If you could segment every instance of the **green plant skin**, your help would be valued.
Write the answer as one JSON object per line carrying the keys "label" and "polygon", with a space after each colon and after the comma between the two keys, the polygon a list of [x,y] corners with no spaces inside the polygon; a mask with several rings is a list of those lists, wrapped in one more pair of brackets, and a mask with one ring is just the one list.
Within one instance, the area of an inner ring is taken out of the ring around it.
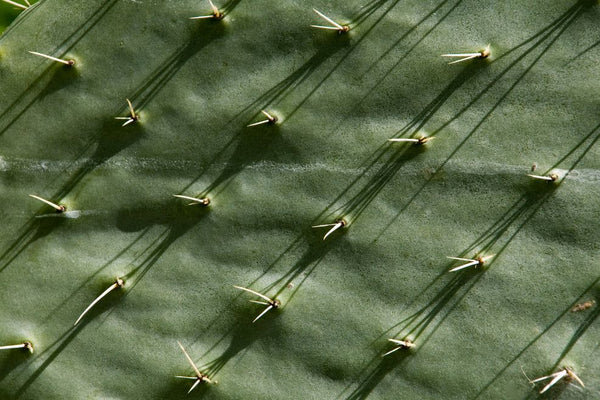
{"label": "green plant skin", "polygon": [[[0,2],[0,35],[10,24],[22,11],[22,9],[8,4],[4,2]],[[35,2],[29,2],[32,4]]]}
{"label": "green plant skin", "polygon": [[[32,340],[35,354],[0,353],[0,397],[26,399],[138,398],[297,399],[522,399],[539,397],[521,370],[533,379],[570,365],[587,386],[581,390],[560,382],[543,398],[592,399],[599,393],[597,307],[578,313],[568,311],[574,304],[598,298],[599,135],[597,106],[599,9],[595,2],[523,0],[497,1],[444,0],[289,2],[228,2],[224,21],[190,21],[188,17],[210,13],[208,5],[198,1],[42,1],[21,15],[0,39],[0,189],[3,229],[0,241],[0,338],[7,343]],[[220,382],[185,394],[193,382],[172,377],[192,373],[176,342],[181,341],[200,368]],[[448,256],[470,257],[479,251],[497,255],[485,269],[451,274]],[[250,324],[262,309],[232,285],[247,286],[282,300],[283,307]],[[26,195],[41,195],[83,212],[79,218],[34,217],[52,212]],[[439,54],[479,50],[489,43],[493,53],[489,59],[450,66]],[[353,28],[347,36],[308,27],[321,22],[312,7]],[[126,287],[107,296],[73,329],[76,318],[119,275]],[[540,175],[555,167],[568,176],[556,186],[525,177],[534,162]],[[437,137],[422,149],[386,141],[421,132]],[[324,231],[309,228],[343,217],[351,224],[323,242]],[[416,348],[381,359],[390,348],[388,337],[414,339]],[[29,49],[77,60],[70,70],[29,54]],[[213,203],[204,211],[171,196],[207,194]],[[123,128],[113,117],[127,115],[126,98],[131,99],[142,120]],[[244,127],[261,119],[261,108],[280,116],[277,126]]]}

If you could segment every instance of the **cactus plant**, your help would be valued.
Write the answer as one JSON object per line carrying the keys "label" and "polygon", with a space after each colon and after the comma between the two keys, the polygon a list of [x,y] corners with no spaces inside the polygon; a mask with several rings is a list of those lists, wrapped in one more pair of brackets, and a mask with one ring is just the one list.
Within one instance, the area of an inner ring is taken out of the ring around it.
{"label": "cactus plant", "polygon": [[[569,399],[596,397],[600,391],[596,343],[598,307],[598,187],[600,123],[597,118],[599,5],[591,0],[538,1],[386,0],[307,2],[240,1],[214,2],[217,14],[207,1],[44,0],[24,11],[0,39],[0,177],[3,225],[0,240],[0,345],[24,345],[0,351],[0,397],[9,399],[154,398],[295,398],[518,399],[549,395]],[[311,28],[324,22],[314,9],[349,31]],[[440,54],[481,54],[455,64]],[[30,54],[30,50],[75,63],[69,66]],[[37,196],[67,209],[61,212],[27,195]],[[535,379],[562,377],[550,388]],[[568,371],[586,385],[570,385]],[[197,382],[175,379],[186,375]]]}

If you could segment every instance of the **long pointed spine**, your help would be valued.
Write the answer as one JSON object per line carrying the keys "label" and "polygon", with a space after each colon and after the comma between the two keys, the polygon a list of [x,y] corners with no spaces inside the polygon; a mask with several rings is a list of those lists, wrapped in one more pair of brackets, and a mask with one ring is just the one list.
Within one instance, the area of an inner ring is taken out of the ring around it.
{"label": "long pointed spine", "polygon": [[472,261],[453,268],[449,270],[449,272],[453,272],[467,268],[475,265],[479,264],[479,261],[475,260]]}
{"label": "long pointed spine", "polygon": [[177,343],[183,352],[188,362],[192,367],[194,371],[198,376],[198,377],[202,376],[202,375],[189,355],[181,343],[178,341]]}
{"label": "long pointed spine", "polygon": [[74,324],[75,327],[80,321],[87,313],[91,308],[107,295],[112,291],[118,287],[122,287],[124,283],[122,279],[118,278],[117,279],[117,280],[91,303],[90,304],[83,312],[79,317]]}
{"label": "long pointed spine", "polygon": [[191,393],[191,391],[193,391],[195,387],[199,385],[202,381],[202,379],[201,378],[197,378],[196,382],[194,382],[194,383],[190,389],[188,390],[187,394]]}
{"label": "long pointed spine", "polygon": [[15,2],[11,0],[1,0],[6,3],[20,8],[25,10],[29,7],[22,4]]}
{"label": "long pointed spine", "polygon": [[555,374],[554,378],[540,391],[540,394],[542,394],[552,387],[553,386],[560,380],[567,375],[567,374],[566,370],[562,371],[558,372],[560,373]]}
{"label": "long pointed spine", "polygon": [[238,289],[243,290],[256,295],[262,298],[268,302],[271,303],[274,301],[268,297],[260,293],[250,289],[243,287],[235,285],[233,286]]}
{"label": "long pointed spine", "polygon": [[270,310],[274,307],[271,303],[269,306],[265,308],[265,310],[258,315],[252,322],[254,323]]}
{"label": "long pointed spine", "polygon": [[343,26],[336,22],[319,11],[313,8],[313,11],[316,13],[328,22],[330,23],[336,27],[336,30],[344,30]]}
{"label": "long pointed spine", "polygon": [[45,54],[33,51],[29,51],[29,53],[38,56],[57,62],[70,66],[74,65],[74,60],[65,60],[55,57]]}
{"label": "long pointed spine", "polygon": [[344,225],[342,222],[338,222],[324,235],[323,240],[324,240],[334,232],[340,228]]}
{"label": "long pointed spine", "polygon": [[27,341],[20,344],[0,346],[0,350],[20,349],[26,349],[31,353],[33,353],[33,346],[31,342]]}
{"label": "long pointed spine", "polygon": [[59,212],[63,212],[67,209],[65,207],[54,203],[50,201],[35,195],[29,194],[29,196],[42,202],[52,207],[57,211]]}

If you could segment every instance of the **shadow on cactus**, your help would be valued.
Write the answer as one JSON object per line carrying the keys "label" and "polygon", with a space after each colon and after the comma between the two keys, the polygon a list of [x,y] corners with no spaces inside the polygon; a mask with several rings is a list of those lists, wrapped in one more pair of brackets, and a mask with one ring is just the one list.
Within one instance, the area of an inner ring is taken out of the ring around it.
{"label": "shadow on cactus", "polygon": [[[35,217],[31,218],[27,224],[21,229],[21,232],[13,242],[0,256],[0,272],[7,268],[29,245],[45,237],[57,228],[66,222],[66,219],[59,215],[51,214],[47,214],[48,210],[44,207],[44,211],[40,213]],[[39,217],[44,217],[46,216],[56,216],[56,218],[36,218]]]}
{"label": "shadow on cactus", "polygon": [[[577,306],[577,301],[585,297],[592,297],[596,303],[600,301],[598,293],[597,285],[600,280],[600,276],[578,296],[577,300],[566,308],[539,334],[532,340],[503,368],[479,391],[475,398],[480,398],[505,371],[519,359],[530,348],[542,337],[549,332],[551,328]],[[522,197],[513,207],[514,210],[518,203],[528,199],[533,200],[532,204],[536,208],[528,215],[526,215],[519,227],[520,230],[524,225],[542,205],[557,187],[552,183],[535,181],[528,188],[529,192]],[[568,177],[569,173],[574,170],[600,137],[597,131],[600,129],[600,125],[597,125],[572,149],[555,164],[551,169],[558,167],[588,141],[590,141],[569,167],[563,178]],[[586,331],[589,327],[597,318],[600,311],[596,305],[592,312],[588,313],[585,319],[580,325],[561,353],[554,365],[553,369],[557,368],[572,348]],[[516,207],[517,212],[515,214],[518,218],[521,214],[522,207]],[[510,240],[502,246],[500,252],[504,250],[510,241]],[[510,236],[511,240],[515,237],[518,230]],[[508,213],[499,220],[504,220]],[[554,392],[553,397],[561,390]],[[506,231],[504,227],[501,232]]]}
{"label": "shadow on cactus", "polygon": [[[279,287],[275,295],[278,296],[288,287],[293,284],[295,287],[288,299],[288,303],[300,288],[302,284],[314,271],[320,264],[329,251],[333,248],[338,240],[335,237],[324,241],[320,236],[315,236],[313,232],[306,232],[304,239],[302,241],[302,247],[307,246],[294,264],[279,278],[267,287],[269,289]],[[263,275],[267,274],[277,261],[267,268]],[[304,277],[301,282],[294,281],[300,276]],[[286,254],[284,252],[278,259],[278,260]]]}
{"label": "shadow on cactus", "polygon": [[[127,294],[133,289],[150,269],[161,257],[175,241],[185,234],[197,224],[209,211],[204,205],[185,205],[180,199],[170,199],[165,202],[125,208],[117,212],[117,229],[126,232],[142,232],[135,242],[143,238],[149,244],[141,254],[145,254],[134,261],[134,267],[124,275],[124,280],[129,280]],[[149,238],[148,228],[158,225],[164,227],[157,237]]]}
{"label": "shadow on cactus", "polygon": [[[16,393],[15,399],[21,397],[27,390],[44,371],[80,333],[85,327],[89,323],[95,320],[99,315],[106,314],[105,319],[118,303],[120,303],[125,294],[123,291],[117,291],[104,297],[90,309],[85,311],[77,320],[74,318],[75,325],[72,326],[53,343],[49,345],[46,349],[39,353],[31,360],[31,364],[37,361],[44,360],[35,369],[35,370],[18,390]],[[98,292],[106,290],[106,281],[96,284]]]}
{"label": "shadow on cactus", "polygon": [[[214,1],[169,2],[52,0],[27,10],[1,38],[1,73],[6,83],[0,113],[0,183],[7,210],[0,251],[1,283],[11,290],[0,293],[2,334],[40,338],[36,353],[26,359],[0,358],[1,398],[117,397],[122,398],[187,398],[191,383],[174,379],[197,364],[220,384],[199,386],[191,396],[202,398],[282,398],[305,395],[320,398],[428,398],[441,393],[449,400],[467,397],[504,398],[537,397],[541,387],[530,388],[518,367],[535,376],[550,375],[572,361],[585,384],[583,396],[597,392],[598,379],[591,367],[598,314],[597,273],[593,266],[599,228],[590,217],[597,214],[598,124],[594,95],[597,84],[597,1],[568,0],[547,4],[542,0],[516,0],[516,7],[499,6],[492,1],[432,0],[427,2],[390,0],[336,0],[325,3]],[[81,213],[76,221],[44,211],[41,219],[23,197],[33,192]],[[491,57],[449,66],[439,54],[477,51],[490,42]],[[27,56],[28,49],[82,60],[71,70]],[[546,395],[575,398],[578,394],[562,381]],[[387,341],[415,341],[415,351],[395,351]],[[124,290],[106,293],[115,273],[126,280]],[[189,364],[174,344],[191,339]],[[200,206],[204,194],[214,201],[214,212]],[[537,177],[526,177],[533,160],[541,166]],[[76,328],[69,327],[79,315],[84,317]],[[446,256],[461,256],[451,264],[444,261]],[[234,284],[253,295],[237,293]],[[189,21],[200,13],[207,19]],[[65,390],[78,381],[76,391]]]}
{"label": "shadow on cactus", "polygon": [[[348,38],[326,35],[327,36],[315,38],[315,46],[319,48],[316,53],[305,63],[284,79],[263,93],[240,111],[240,112],[233,116],[230,122],[238,118],[245,118],[248,113],[260,108],[265,109],[276,108],[303,85],[320,66],[342,49],[352,49],[352,43]],[[318,83],[313,86],[309,94],[293,102],[294,106],[285,117],[285,119],[290,118],[293,114],[310,96],[324,81],[331,74],[330,70]]]}
{"label": "shadow on cactus", "polygon": [[[383,74],[381,78],[367,93],[361,100],[361,102],[395,69],[397,68],[400,63],[404,61],[409,54],[441,24],[445,21],[450,14],[456,10],[463,0],[457,0],[435,23],[432,27],[417,40],[415,42],[409,49],[403,52],[402,56],[398,57],[397,61]],[[406,40],[423,24],[427,22],[431,17],[435,17],[442,8],[450,0],[443,0],[438,4],[414,25],[410,28],[371,64],[367,70],[369,74],[375,67],[379,63],[392,52],[392,50],[396,49]],[[471,65],[477,65],[480,63],[470,64]]]}
{"label": "shadow on cactus", "polygon": [[[368,398],[371,393],[384,378],[389,373],[393,370],[400,367],[411,354],[407,352],[398,353],[398,352],[384,358],[378,357],[374,358],[360,374],[357,387],[344,399],[349,400],[363,400]],[[345,391],[349,389],[348,387]]]}
{"label": "shadow on cactus", "polygon": [[[382,165],[367,182],[361,184],[360,188],[357,193],[351,196],[345,203],[331,211],[328,209],[340,200],[342,196],[349,192],[357,186],[360,178],[366,175],[367,171],[363,172],[359,178],[358,178],[347,187],[338,198],[333,201],[331,205],[323,214],[341,215],[348,219],[348,223],[350,224],[359,218],[363,212],[382,190],[392,179],[404,165],[420,154],[425,151],[424,146],[407,144],[406,147],[392,150],[392,153],[387,160],[383,161]],[[373,163],[369,168],[376,165]]]}
{"label": "shadow on cactus", "polygon": [[352,18],[350,24],[353,28],[357,28],[359,26],[375,13],[389,2],[390,4],[387,8],[379,18],[379,20],[384,17],[390,11],[401,1],[399,0],[371,0],[361,8],[361,11]]}
{"label": "shadow on cactus", "polygon": [[77,84],[80,77],[80,71],[76,66],[56,65],[47,85],[41,91],[37,100],[42,100],[53,93],[60,90],[68,90],[70,85],[74,85]]}
{"label": "shadow on cactus", "polygon": [[[382,189],[395,175],[402,166],[425,150],[425,145],[414,146],[410,147],[410,144],[404,144],[405,148],[399,147],[386,162],[384,166],[373,172],[379,165],[384,157],[390,153],[389,147],[394,144],[386,143],[370,156],[365,165],[363,172],[332,202],[331,206],[340,201],[343,196],[359,188],[360,192],[339,209],[344,215],[348,212],[359,211],[358,216],[375,198]],[[430,119],[461,86],[480,70],[481,66],[471,64],[463,69],[440,93],[437,97],[428,104],[425,108],[397,133],[394,137],[407,135],[412,138],[422,136],[420,132]],[[414,193],[396,216],[383,228],[382,233],[389,228],[398,217],[412,202],[435,176],[434,174]],[[375,177],[364,183],[360,180],[374,173]]]}
{"label": "shadow on cactus", "polygon": [[[77,77],[79,73],[76,67],[65,70],[63,66],[50,63],[22,92],[19,96],[6,107],[0,114],[0,136],[8,130],[35,102],[42,99],[48,94],[70,84],[67,80],[68,76],[73,76]],[[110,10],[119,0],[109,0],[104,2],[92,15],[79,26],[61,43],[57,45],[56,50],[52,51],[53,55],[57,50],[65,53],[71,50]],[[33,14],[28,11],[11,26],[11,29],[26,21]],[[54,74],[58,78],[58,82],[53,82]],[[33,55],[31,61],[35,62]]]}
{"label": "shadow on cactus", "polygon": [[[549,40],[541,51],[517,78],[509,88],[503,93],[483,117],[441,164],[436,168],[436,172],[430,176],[401,209],[382,230],[378,238],[387,230],[417,197],[428,184],[442,171],[444,167],[479,129],[549,49],[560,37],[565,30],[571,25],[587,3],[587,0],[580,0],[551,23],[537,33],[508,51],[496,58],[493,62],[498,62],[513,52],[538,38],[540,38],[505,68],[461,109],[448,120],[432,132],[432,136],[439,134],[444,129],[466,112],[500,81],[510,71],[529,55],[531,51],[542,45]],[[464,69],[446,89],[403,129],[418,129],[424,126],[450,96],[473,75],[471,68],[477,68],[475,64],[471,64]]]}
{"label": "shadow on cactus", "polygon": [[215,343],[205,354],[203,358],[220,347],[222,342],[229,338],[231,338],[225,349],[220,355],[205,364],[203,367],[211,377],[218,375],[219,371],[229,362],[243,351],[249,348],[253,343],[262,338],[271,336],[276,336],[280,334],[279,325],[273,320],[273,315],[267,323],[260,323],[259,321],[252,323],[248,317],[255,311],[253,308],[247,307],[237,312],[240,321],[234,328]]}
{"label": "shadow on cactus", "polygon": [[508,89],[499,95],[497,100],[480,121],[465,137],[461,143],[441,166],[443,166],[483,124],[531,70],[577,18],[587,0],[580,0],[574,5],[551,23],[538,32],[498,57],[493,60],[494,64],[498,62],[529,43],[534,42],[510,63],[462,108],[446,122],[432,132],[432,136],[443,130],[467,111],[499,82],[501,82],[503,77],[516,67],[538,47],[543,47],[538,55],[534,55],[533,59],[515,79]]}
{"label": "shadow on cactus", "polygon": [[[80,181],[90,172],[120,151],[136,142],[144,134],[142,129],[138,124],[123,130],[116,126],[113,121],[105,125],[97,137],[96,148],[91,157],[84,162],[83,166],[74,172],[50,198],[61,199],[67,196]],[[7,249],[0,256],[1,267],[0,272],[5,268],[22,252],[32,243],[48,235],[56,228],[64,223],[71,217],[73,210],[62,215],[56,214],[49,214],[44,211],[33,218],[21,229],[21,233]],[[50,215],[56,218],[45,218]],[[90,142],[89,148],[94,145]]]}
{"label": "shadow on cactus", "polygon": [[[571,338],[563,350],[554,364],[550,369],[554,370],[560,366],[566,356],[572,348],[597,318],[600,313],[600,310],[597,305],[600,300],[600,294],[598,290],[598,283],[600,283],[600,276],[580,294],[574,302],[560,312],[554,320],[553,320],[509,361],[503,368],[496,373],[494,377],[481,388],[474,399],[485,398],[483,395],[503,374],[535,344],[554,327],[557,323],[570,314],[576,311],[582,303],[577,303],[583,299],[592,300],[595,302],[592,306],[595,308],[588,313]],[[535,398],[539,396],[537,391],[533,391],[524,398]],[[560,394],[561,390],[553,391],[554,394],[548,393],[554,397],[556,393]],[[586,312],[587,308],[580,311]]]}
{"label": "shadow on cactus", "polygon": [[169,56],[165,58],[164,62],[149,75],[135,90],[130,99],[142,110],[177,73],[189,59],[193,57],[201,50],[215,40],[226,34],[226,27],[221,23],[211,23],[211,21],[201,21],[191,32],[187,42],[181,46]]}
{"label": "shadow on cactus", "polygon": [[36,356],[31,362],[43,360],[41,364],[37,365],[34,371],[25,382],[21,385],[16,393],[15,398],[20,398],[36,380],[56,359],[87,325],[100,315],[114,308],[120,301],[122,296],[117,295],[114,292],[113,296],[109,296],[92,308],[81,322],[69,329],[43,351]]}
{"label": "shadow on cactus", "polygon": [[553,369],[558,368],[576,343],[585,334],[588,329],[597,319],[600,314],[600,307],[597,305],[600,300],[600,287],[598,287],[598,282],[600,282],[600,276],[594,283],[590,291],[584,294],[586,301],[581,303],[576,304],[570,308],[570,312],[586,312],[587,308],[593,308],[588,310],[584,319],[579,325],[573,335],[564,348],[554,365]]}
{"label": "shadow on cactus", "polygon": [[[44,99],[45,97],[58,90],[67,88],[78,80],[79,74],[75,67],[68,67],[62,64],[58,65],[52,63],[31,83],[27,90],[23,92],[21,96],[0,113],[0,136],[12,127],[14,123],[20,119],[28,110],[33,104]],[[21,102],[25,100],[30,93],[32,97],[20,110],[13,112]]]}
{"label": "shadow on cactus", "polygon": [[[31,359],[32,357],[31,353],[25,349],[17,349],[14,351],[3,352],[0,355],[0,384],[6,376],[12,371]],[[18,340],[14,343],[22,341]]]}
{"label": "shadow on cactus", "polygon": [[[393,337],[411,337],[414,342],[421,348],[426,344],[428,340],[474,286],[481,277],[480,271],[470,270],[465,270],[455,274],[443,287],[441,287],[428,303],[420,309],[388,329],[382,336],[386,336],[389,332],[396,331]],[[435,324],[426,337],[420,338],[434,321]],[[444,313],[440,319],[436,319],[443,311]]]}

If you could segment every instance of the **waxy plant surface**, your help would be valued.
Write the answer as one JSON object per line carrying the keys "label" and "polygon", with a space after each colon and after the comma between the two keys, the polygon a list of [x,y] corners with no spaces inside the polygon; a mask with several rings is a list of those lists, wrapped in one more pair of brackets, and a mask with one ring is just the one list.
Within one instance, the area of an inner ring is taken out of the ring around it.
{"label": "waxy plant surface", "polygon": [[[0,346],[30,341],[35,349],[0,350],[0,399],[365,399],[600,399],[599,341],[600,263],[600,105],[600,4],[590,0],[368,0],[214,1],[224,19],[188,19],[213,13],[208,0],[41,0],[20,13],[0,38]],[[551,379],[529,382],[567,368],[583,381],[585,388],[568,375],[540,394]],[[247,301],[263,299],[233,285],[253,290],[282,303],[252,322],[267,306]],[[195,381],[174,376],[196,376],[178,341],[208,380],[186,394]],[[489,45],[490,55],[448,65],[457,58],[440,55],[480,52]],[[81,313],[119,277],[125,282],[104,296],[74,325]],[[309,25],[332,26],[312,8],[351,30],[344,33]],[[388,138],[436,137],[423,144],[388,142]],[[63,214],[27,195],[31,193],[68,208]],[[194,205],[174,194],[210,199],[210,206]],[[76,63],[71,67],[31,54],[31,50]],[[131,117],[126,98],[132,102],[136,118],[125,126],[114,117]],[[382,357],[396,346],[389,338],[415,344]],[[454,272],[450,270],[468,262],[448,257],[485,260]],[[323,241],[330,227],[310,227],[344,221]],[[262,109],[278,121],[247,127],[266,118]],[[557,181],[532,178],[553,173]]]}

